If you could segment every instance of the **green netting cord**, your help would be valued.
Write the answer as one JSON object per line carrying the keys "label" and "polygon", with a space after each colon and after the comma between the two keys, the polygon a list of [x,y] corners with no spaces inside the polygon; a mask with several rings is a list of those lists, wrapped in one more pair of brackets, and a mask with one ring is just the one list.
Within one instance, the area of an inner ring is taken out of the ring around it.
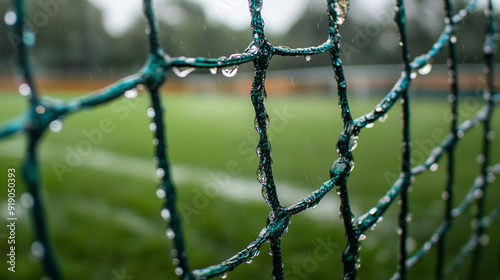
{"label": "green netting cord", "polygon": [[[173,243],[172,256],[176,265],[175,273],[182,279],[206,279],[217,276],[224,276],[239,265],[256,257],[262,245],[269,240],[273,259],[272,279],[284,279],[281,240],[288,230],[291,216],[314,207],[335,187],[341,202],[340,210],[346,235],[347,244],[342,257],[344,279],[355,279],[360,260],[358,253],[361,241],[365,239],[367,229],[374,227],[381,219],[386,210],[397,198],[401,197],[401,208],[399,217],[400,247],[400,262],[393,279],[405,279],[408,270],[426,256],[434,245],[438,243],[436,278],[440,279],[452,272],[461,264],[466,256],[473,252],[471,276],[475,275],[481,252],[478,240],[488,227],[500,214],[500,205],[486,217],[484,210],[484,195],[488,183],[486,179],[490,174],[500,173],[500,163],[491,166],[491,117],[495,106],[500,100],[499,94],[494,89],[493,57],[496,33],[494,28],[493,5],[490,0],[487,7],[488,29],[484,49],[488,84],[484,94],[486,104],[474,117],[460,124],[456,123],[459,95],[455,43],[455,26],[476,8],[476,0],[471,1],[468,6],[453,16],[451,1],[444,0],[446,26],[442,34],[428,52],[411,60],[408,48],[404,0],[396,0],[394,18],[400,37],[403,67],[399,80],[384,98],[369,112],[355,119],[351,115],[347,94],[347,85],[340,56],[340,42],[339,27],[346,19],[350,1],[326,0],[329,25],[327,40],[319,46],[293,49],[285,46],[275,46],[266,38],[262,16],[263,0],[249,0],[249,6],[253,39],[244,52],[225,57],[213,58],[201,58],[171,57],[165,54],[160,42],[152,0],[143,0],[144,13],[147,20],[149,47],[149,57],[144,67],[136,74],[125,78],[99,92],[69,101],[54,101],[40,97],[31,72],[26,43],[22,39],[18,47],[18,58],[25,89],[29,89],[28,99],[29,107],[26,114],[0,126],[0,139],[21,132],[26,133],[28,140],[26,155],[23,165],[23,177],[34,202],[32,210],[36,239],[44,249],[43,265],[47,276],[54,280],[62,279],[47,232],[44,209],[40,195],[40,177],[37,159],[37,147],[43,135],[51,123],[86,108],[92,108],[121,97],[127,91],[142,85],[148,89],[151,99],[151,112],[155,149],[156,172],[166,193],[165,204],[161,214],[168,222],[165,234]],[[266,225],[252,242],[242,250],[221,263],[205,268],[192,270],[189,265],[181,220],[176,206],[177,198],[168,160],[164,111],[159,88],[166,82],[168,71],[189,73],[195,68],[222,69],[229,72],[234,71],[238,65],[253,62],[255,72],[250,96],[255,112],[255,127],[260,139],[256,150],[259,157],[257,176],[265,201],[271,208]],[[339,156],[330,167],[331,178],[303,199],[288,207],[282,205],[279,199],[273,173],[271,146],[267,133],[270,122],[265,106],[267,97],[265,86],[266,72],[273,56],[309,56],[329,51],[338,91],[338,100],[344,125],[336,144]],[[388,113],[398,100],[402,103],[402,157],[401,174],[377,205],[356,219],[352,213],[348,193],[348,178],[354,166],[353,151],[356,147],[360,132]],[[413,167],[411,162],[410,111],[409,88],[417,70],[427,65],[448,45],[451,94],[451,108],[452,116],[449,136],[433,150],[425,162]],[[424,245],[413,255],[408,257],[406,245],[410,210],[408,199],[408,191],[415,177],[431,169],[446,153],[448,161],[444,222]],[[455,145],[465,133],[479,124],[483,125],[483,154],[485,159],[481,167],[481,171],[466,197],[453,209],[453,200]],[[453,219],[459,216],[474,202],[478,204],[477,225],[474,234],[458,256],[445,270],[444,241]],[[24,0],[12,0],[17,16],[14,30],[20,38],[26,38]],[[44,109],[42,114],[38,113],[41,105]],[[477,197],[478,190],[482,193],[482,197]]]}

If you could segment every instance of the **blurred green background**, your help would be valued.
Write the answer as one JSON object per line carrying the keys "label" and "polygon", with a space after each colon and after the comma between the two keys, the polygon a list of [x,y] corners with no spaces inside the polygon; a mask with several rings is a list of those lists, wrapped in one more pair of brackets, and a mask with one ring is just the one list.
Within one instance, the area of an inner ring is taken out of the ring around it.
{"label": "blurred green background", "polygon": [[[59,133],[48,132],[39,149],[46,209],[51,236],[65,279],[176,279],[170,256],[171,245],[164,234],[166,226],[160,215],[162,201],[156,195],[158,181],[154,173],[152,134],[148,129],[149,119],[146,113],[150,103],[146,92],[141,91],[136,99],[121,98],[111,103],[66,117]],[[265,225],[269,209],[260,194],[260,186],[255,177],[258,161],[255,151],[258,140],[253,124],[254,114],[248,94],[251,82],[251,65],[242,65],[237,76],[231,79],[198,71],[182,80],[170,73],[164,92],[169,148],[174,180],[180,195],[179,200],[192,268],[201,268],[224,261],[248,245]],[[319,55],[308,62],[302,58],[273,58],[269,72],[267,109],[271,118],[270,132],[276,181],[282,202],[287,206],[301,199],[328,179],[330,165],[337,157],[335,145],[342,126],[328,55]],[[33,48],[34,69],[44,96],[59,99],[78,98],[139,69],[145,61],[147,47],[143,19],[130,17],[134,23],[120,34],[110,32],[103,24],[107,10],[86,1],[69,1],[42,26],[36,29],[37,42]],[[371,14],[354,2],[348,20],[342,27],[345,64],[353,116],[357,117],[370,111],[398,78],[400,57],[394,25],[378,15],[391,15],[391,4],[379,1],[380,7]],[[341,255],[345,245],[344,230],[339,218],[338,196],[332,191],[318,207],[295,216],[282,244],[287,279],[340,279],[342,275]],[[238,29],[210,19],[206,6],[194,1],[158,1],[160,28],[166,52],[173,56],[220,56],[243,51],[251,40],[249,28]],[[393,183],[400,169],[400,107],[397,103],[384,122],[377,122],[374,128],[363,130],[354,154],[356,166],[349,179],[349,192],[354,214],[358,217],[375,205]],[[431,74],[416,78],[411,93],[413,152],[414,164],[421,163],[436,144],[443,140],[448,128],[447,80],[444,53],[437,57]],[[446,163],[442,160],[437,171],[425,173],[417,178],[410,196],[411,219],[409,246],[410,254],[423,245],[442,221],[445,206],[440,194],[444,191]],[[480,63],[484,15],[478,10],[459,30],[460,84],[464,96],[459,116],[462,121],[473,116],[483,104],[478,95],[484,85]],[[397,267],[397,205],[393,205],[375,229],[361,242],[359,279],[389,279]],[[295,47],[319,44],[325,39],[326,19],[322,1],[311,1],[298,16],[290,20],[289,29],[268,34],[272,43]],[[20,82],[15,69],[15,53],[9,40],[10,29],[2,24],[0,33],[0,124],[24,113],[27,101],[15,91]],[[34,238],[28,209],[18,206],[17,249],[17,272],[13,275],[6,270],[6,228],[0,229],[0,279],[38,279],[44,274],[38,261],[29,253]],[[431,20],[422,20],[422,13],[431,18],[442,18],[441,4],[433,0],[411,4],[409,23],[412,54],[420,54],[431,46],[443,25],[441,21],[430,30]],[[475,128],[460,140],[457,153],[456,204],[463,198],[480,170],[477,158],[481,150],[481,128]],[[499,238],[500,225],[497,221],[488,230],[478,279],[500,279]],[[269,279],[273,269],[266,243],[251,265],[243,264],[227,276],[231,279]],[[453,258],[472,233],[471,221],[476,208],[472,208],[455,221],[447,242],[447,262]],[[0,140],[0,169],[19,168],[25,149],[24,135]],[[435,263],[434,249],[424,261],[411,270],[409,279],[432,279]],[[492,119],[497,136],[492,143],[492,163],[500,162],[499,142],[500,118],[496,113]],[[497,205],[500,192],[497,179],[491,183],[487,193],[487,212]],[[163,13],[169,9],[181,15],[180,22],[171,23]],[[45,11],[39,1],[30,1],[31,16]],[[470,266],[466,264],[448,279],[464,279]],[[0,199],[2,218],[6,215],[6,192]],[[0,1],[0,12],[8,11],[8,1]],[[231,5],[244,1],[221,1],[213,2]],[[25,189],[19,179],[18,198]],[[0,180],[6,182],[6,172],[0,172]],[[465,1],[456,1],[456,8],[463,7]]]}

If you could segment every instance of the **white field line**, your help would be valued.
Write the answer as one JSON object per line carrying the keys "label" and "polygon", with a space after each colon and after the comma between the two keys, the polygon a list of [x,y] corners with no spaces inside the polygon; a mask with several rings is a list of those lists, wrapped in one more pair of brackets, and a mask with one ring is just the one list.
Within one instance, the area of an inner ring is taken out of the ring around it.
{"label": "white field line", "polygon": [[[68,166],[73,169],[83,168],[103,171],[120,175],[132,176],[154,182],[158,180],[155,174],[155,166],[152,159],[150,160],[140,157],[120,154],[94,147],[89,155],[85,156],[79,165],[74,167]],[[227,199],[247,203],[265,203],[261,195],[261,187],[257,179],[240,176],[230,176],[226,187],[221,187],[219,195]],[[201,186],[216,182],[211,178],[210,173],[219,171],[198,166],[184,165],[173,165],[172,174],[175,185],[194,184]],[[309,218],[326,222],[339,222],[339,200],[333,191],[326,196],[316,208],[304,211]],[[277,187],[281,203],[288,206],[309,195],[309,191],[290,183],[282,182],[277,179]],[[48,143],[44,143],[41,148],[40,159],[42,163],[49,164],[56,161],[64,165],[66,154],[65,145]],[[22,158],[24,148],[21,141],[0,142],[0,157],[2,161],[8,158]]]}

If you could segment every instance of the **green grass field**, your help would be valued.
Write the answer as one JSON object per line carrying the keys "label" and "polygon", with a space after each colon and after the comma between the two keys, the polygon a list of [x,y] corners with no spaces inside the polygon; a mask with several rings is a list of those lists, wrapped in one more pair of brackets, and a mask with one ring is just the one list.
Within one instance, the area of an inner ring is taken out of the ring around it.
{"label": "green grass field", "polygon": [[[158,182],[154,172],[152,136],[146,111],[150,102],[143,92],[137,99],[120,99],[110,104],[68,116],[60,133],[48,133],[39,149],[45,199],[51,236],[65,279],[175,279],[170,254],[171,246],[164,234],[165,224],[160,215],[162,201],[154,195]],[[255,178],[258,160],[255,150],[258,136],[253,127],[254,112],[248,97],[221,95],[178,94],[165,96],[169,149],[174,179],[180,195],[179,204],[183,213],[185,232],[192,268],[200,268],[221,262],[245,247],[265,225],[269,209],[260,194],[260,185]],[[270,95],[267,105],[271,120],[270,133],[278,192],[285,205],[290,205],[328,180],[330,164],[336,159],[335,144],[342,127],[336,96],[274,97]],[[339,219],[338,196],[332,191],[318,207],[293,217],[289,232],[283,239],[282,245],[287,279],[340,279],[342,274],[341,255],[345,245],[344,231]],[[395,106],[385,121],[361,132],[358,148],[354,152],[356,166],[349,180],[350,197],[355,215],[359,216],[373,207],[391,185],[398,173],[400,162],[400,107]],[[440,196],[444,189],[446,163],[443,158],[438,170],[417,177],[411,196],[410,248],[412,253],[427,240],[442,220],[444,204]],[[361,242],[359,279],[389,279],[397,265],[397,205],[392,205],[381,223]],[[414,161],[419,164],[433,147],[443,139],[448,128],[446,117],[448,105],[443,99],[416,99],[412,101],[412,128]],[[18,206],[19,218],[16,239],[17,269],[15,276],[6,270],[6,239],[0,238],[0,279],[39,279],[43,272],[38,262],[29,252],[33,237],[28,210]],[[458,145],[457,166],[456,203],[463,198],[479,170],[476,158],[481,148],[479,127],[464,136]],[[488,229],[489,245],[485,247],[478,279],[500,279],[499,265],[500,225],[498,221]],[[0,141],[0,179],[6,183],[6,168],[19,168],[24,149],[25,136],[19,135]],[[260,254],[250,265],[244,264],[227,276],[231,279],[270,279],[272,267],[271,257],[267,253],[269,245],[265,243]],[[473,209],[455,222],[446,245],[449,249],[448,262],[457,253],[472,231],[470,225]],[[3,92],[0,96],[0,122],[23,113],[25,100],[18,94]],[[411,270],[409,279],[428,279],[433,277],[435,254],[435,249],[424,261]],[[357,117],[373,108],[377,101],[355,99],[351,101],[353,115]],[[487,191],[487,211],[497,206],[500,186],[498,178]],[[462,105],[461,120],[472,116],[479,108],[471,103]],[[499,136],[493,142],[493,163],[500,162]],[[469,267],[467,263],[451,279],[464,279]],[[6,214],[6,192],[0,196],[1,213]],[[500,113],[494,116],[495,133],[500,134]],[[18,186],[18,196],[23,192],[24,186],[21,181]],[[4,238],[8,230],[2,225],[0,232]]]}

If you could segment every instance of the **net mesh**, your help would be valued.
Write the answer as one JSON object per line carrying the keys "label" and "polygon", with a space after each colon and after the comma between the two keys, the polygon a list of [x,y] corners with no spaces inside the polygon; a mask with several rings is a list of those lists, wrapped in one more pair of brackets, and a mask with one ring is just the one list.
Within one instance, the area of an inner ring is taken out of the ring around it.
{"label": "net mesh", "polygon": [[[492,163],[492,113],[500,98],[494,87],[494,55],[496,34],[492,0],[487,1],[485,12],[487,18],[486,37],[483,49],[487,84],[483,91],[484,107],[472,118],[458,124],[458,105],[460,101],[457,68],[455,27],[475,9],[478,1],[474,0],[454,15],[451,0],[444,0],[445,26],[443,32],[429,51],[411,60],[409,55],[404,0],[395,0],[394,18],[399,34],[403,68],[400,78],[386,96],[369,112],[356,118],[351,115],[347,93],[347,85],[340,56],[341,39],[338,28],[345,21],[350,1],[326,0],[329,26],[327,40],[319,46],[295,49],[272,45],[265,35],[262,15],[263,0],[249,0],[253,40],[244,52],[218,58],[169,57],[161,47],[152,0],[143,0],[144,15],[147,20],[149,47],[149,57],[144,67],[136,74],[125,78],[96,93],[69,101],[44,100],[37,89],[29,61],[24,1],[12,0],[17,19],[13,27],[20,40],[17,51],[23,82],[19,91],[28,98],[29,108],[25,114],[0,126],[0,139],[19,133],[25,133],[28,139],[22,174],[33,200],[32,214],[37,241],[46,249],[42,262],[47,276],[54,280],[63,278],[48,237],[41,195],[41,188],[37,150],[42,136],[64,116],[109,102],[140,86],[148,88],[154,113],[150,115],[154,124],[155,154],[158,160],[156,172],[166,193],[163,217],[168,217],[167,237],[172,240],[176,253],[173,257],[177,266],[174,272],[182,279],[203,279],[225,275],[239,265],[256,257],[261,246],[268,240],[272,255],[273,279],[284,279],[281,239],[287,232],[291,217],[317,205],[335,187],[341,202],[340,210],[347,241],[342,257],[344,279],[354,279],[359,262],[360,241],[366,238],[366,231],[380,221],[389,206],[399,199],[400,209],[398,231],[400,235],[399,264],[392,279],[405,279],[408,271],[435,247],[437,252],[436,278],[441,279],[455,270],[472,254],[471,279],[476,275],[481,254],[480,238],[500,213],[500,204],[490,213],[485,213],[485,200],[491,175],[500,173],[500,163]],[[171,70],[180,75],[186,75],[196,68],[222,69],[226,74],[233,74],[237,66],[246,63],[253,63],[255,71],[250,95],[255,112],[255,127],[259,136],[257,151],[259,158],[257,178],[261,185],[263,197],[271,209],[267,224],[250,244],[222,263],[199,269],[191,269],[182,230],[182,221],[176,205],[177,198],[167,151],[164,110],[159,88],[166,82],[166,73]],[[273,56],[310,56],[326,52],[330,53],[334,76],[337,82],[339,105],[344,126],[337,143],[338,158],[332,164],[330,170],[331,178],[301,200],[290,206],[285,206],[280,202],[273,174],[271,146],[267,132],[270,122],[265,106],[267,97],[265,80],[267,69]],[[402,105],[401,173],[375,207],[359,217],[354,217],[348,195],[348,178],[354,165],[352,152],[356,147],[360,132],[388,113],[399,100]],[[410,108],[409,89],[417,71],[425,67],[446,47],[448,53],[451,111],[450,129],[446,138],[431,151],[424,163],[413,166],[411,162]],[[408,255],[409,190],[417,176],[433,169],[444,156],[447,161],[447,181],[445,187],[445,218],[428,240],[414,255]],[[481,142],[484,159],[477,177],[466,196],[454,207],[453,202],[456,167],[456,146],[465,133],[478,126],[482,126]],[[473,204],[477,205],[474,232],[455,259],[445,266],[445,240],[454,220]]]}

